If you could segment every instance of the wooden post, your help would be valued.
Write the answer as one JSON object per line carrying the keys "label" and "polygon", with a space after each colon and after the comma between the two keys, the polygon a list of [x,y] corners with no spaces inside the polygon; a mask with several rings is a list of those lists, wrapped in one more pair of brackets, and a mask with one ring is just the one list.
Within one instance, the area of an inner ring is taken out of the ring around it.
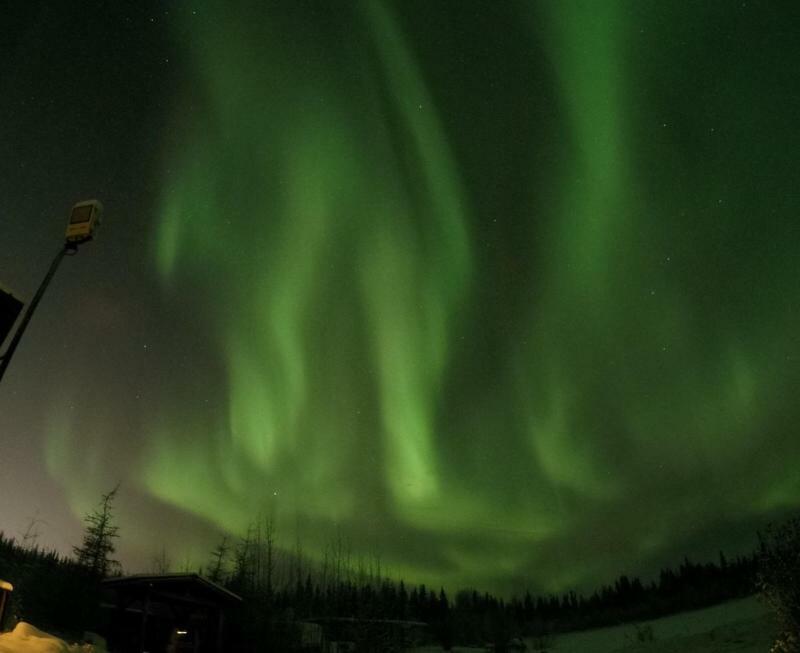
{"label": "wooden post", "polygon": [[148,585],[145,601],[143,607],[141,631],[140,653],[146,653],[145,648],[146,644],[147,626],[148,612],[149,614],[150,599],[151,585]]}
{"label": "wooden post", "polygon": [[8,597],[13,590],[13,586],[8,582],[0,579],[0,630],[1,632],[4,624],[5,610],[7,605]]}
{"label": "wooden post", "polygon": [[7,593],[4,589],[0,588],[0,632],[2,632],[3,628],[6,601]]}
{"label": "wooden post", "polygon": [[218,608],[218,618],[216,639],[217,641],[216,645],[216,649],[217,653],[224,653],[223,629],[224,623],[224,614],[222,608]]}

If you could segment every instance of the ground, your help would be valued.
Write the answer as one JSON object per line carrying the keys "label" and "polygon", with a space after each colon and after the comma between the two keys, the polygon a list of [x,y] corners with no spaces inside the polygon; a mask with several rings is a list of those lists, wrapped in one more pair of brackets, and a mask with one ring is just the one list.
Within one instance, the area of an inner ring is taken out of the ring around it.
{"label": "ground", "polygon": [[[586,631],[562,634],[556,637],[545,651],[551,653],[768,653],[777,633],[777,629],[773,616],[755,596],[699,610],[648,621]],[[68,645],[63,641],[41,631],[22,621],[12,632],[0,635],[0,653],[103,653],[104,648],[95,648],[90,645]],[[440,653],[439,647],[421,647],[412,649],[406,653]],[[456,647],[452,653],[476,653],[484,649]],[[526,643],[528,652],[540,651],[529,638]]]}
{"label": "ground", "polygon": [[[764,605],[754,596],[691,612],[687,612],[639,623],[558,635],[546,650],[550,653],[768,653],[777,633],[777,628],[772,616]],[[410,653],[432,653],[442,650],[435,647],[415,648]],[[638,641],[638,633],[646,633],[649,627],[652,633],[652,641]],[[482,649],[454,648],[453,653],[473,653]],[[537,651],[530,639],[526,641],[529,652]]]}

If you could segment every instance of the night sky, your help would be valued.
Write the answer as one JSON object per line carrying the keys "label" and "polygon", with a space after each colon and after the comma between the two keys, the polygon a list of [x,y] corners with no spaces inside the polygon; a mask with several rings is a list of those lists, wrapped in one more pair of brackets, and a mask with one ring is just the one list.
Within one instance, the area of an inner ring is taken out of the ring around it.
{"label": "night sky", "polygon": [[698,561],[751,550],[759,527],[800,509],[800,5],[795,1],[586,0],[451,2],[423,0],[178,2],[12,2],[0,21],[0,284],[29,300],[61,243],[70,205],[97,196],[107,208],[98,238],[64,261],[0,386],[0,529],[18,537],[35,518],[42,544],[67,552],[80,538],[82,514],[119,481],[120,556],[128,571],[144,570],[163,546],[176,563],[202,564],[222,532],[241,534],[257,515],[273,516],[280,543],[319,558],[332,538],[345,538],[355,555],[379,556],[385,569],[412,582],[503,591],[589,589],[622,573],[650,576],[688,555]]}

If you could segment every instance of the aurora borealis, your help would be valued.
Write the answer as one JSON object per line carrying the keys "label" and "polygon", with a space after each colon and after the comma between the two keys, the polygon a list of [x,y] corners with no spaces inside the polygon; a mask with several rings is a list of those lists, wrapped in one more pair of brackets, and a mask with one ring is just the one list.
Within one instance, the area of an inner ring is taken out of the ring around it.
{"label": "aurora borealis", "polygon": [[[16,532],[36,509],[67,534],[98,494],[121,480],[121,550],[134,567],[161,547],[202,561],[219,533],[242,534],[256,514],[274,517],[280,544],[320,556],[330,538],[344,534],[356,554],[379,557],[392,572],[414,581],[497,590],[590,588],[621,573],[652,574],[686,554],[699,559],[750,550],[758,527],[800,507],[800,403],[798,171],[800,87],[796,74],[798,9],[790,2],[389,2],[240,2],[100,4],[85,27],[83,9],[22,12],[3,42],[7,69],[0,106],[1,182],[14,214],[57,213],[84,193],[101,197],[107,213],[101,236],[65,265],[0,388],[0,436],[10,456],[3,482],[22,489],[0,503],[0,529]],[[62,229],[48,214],[27,230],[1,220],[0,281],[28,298]],[[100,39],[96,51],[66,44],[29,57],[30,44],[49,43],[73,27]],[[60,81],[72,66],[103,91],[97,105],[80,107],[80,85]],[[84,170],[71,164],[75,148],[87,143],[92,155]]]}

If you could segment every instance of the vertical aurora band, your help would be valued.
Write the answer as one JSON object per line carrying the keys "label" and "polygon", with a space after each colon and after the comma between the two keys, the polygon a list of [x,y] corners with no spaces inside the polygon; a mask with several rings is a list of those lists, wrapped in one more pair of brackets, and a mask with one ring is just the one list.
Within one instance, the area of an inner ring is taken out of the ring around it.
{"label": "vertical aurora band", "polygon": [[[237,52],[225,33],[204,33],[198,55],[208,107],[179,146],[178,178],[165,195],[158,242],[158,267],[166,281],[212,271],[214,292],[234,297],[235,312],[217,327],[229,374],[228,420],[215,435],[228,487],[241,490],[242,465],[282,488],[300,486],[285,494],[293,509],[303,511],[308,504],[297,496],[302,490],[318,494],[333,481],[341,487],[326,490],[341,508],[354,501],[353,489],[335,478],[354,463],[364,438],[379,440],[372,445],[383,462],[387,498],[398,515],[412,515],[417,507],[439,501],[435,412],[455,310],[468,292],[470,255],[464,203],[457,172],[433,102],[391,12],[379,3],[363,3],[351,18],[364,30],[358,45],[374,53],[375,63],[352,78],[324,82],[332,63],[320,48],[301,65],[276,44],[256,47],[260,68],[232,70],[232,61],[246,61],[257,34]],[[173,499],[167,461],[183,452],[158,450],[148,474],[151,489],[168,499]],[[282,478],[281,469],[301,458],[314,470],[314,479]],[[356,97],[376,115],[352,116],[346,105]],[[352,66],[359,54],[355,48],[338,53],[342,66]],[[251,29],[228,17],[219,17],[233,31]],[[332,374],[317,369],[342,358],[341,368]],[[265,45],[274,26],[267,21],[262,34]],[[157,437],[155,447],[164,447],[170,438]]]}

